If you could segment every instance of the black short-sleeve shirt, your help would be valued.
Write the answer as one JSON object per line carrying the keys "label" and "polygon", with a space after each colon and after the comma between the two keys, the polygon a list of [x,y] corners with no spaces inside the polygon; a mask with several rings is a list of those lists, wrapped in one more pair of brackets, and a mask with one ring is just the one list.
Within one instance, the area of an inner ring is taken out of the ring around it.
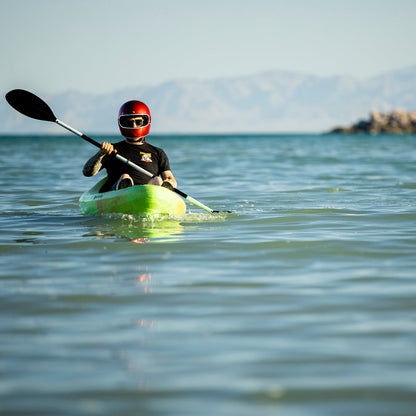
{"label": "black short-sleeve shirt", "polygon": [[[158,177],[163,171],[171,170],[168,158],[165,152],[161,149],[146,142],[141,145],[137,145],[122,141],[113,145],[119,154],[147,171],[153,175]],[[140,172],[117,159],[113,154],[105,157],[102,162],[102,166],[107,170],[108,180],[105,186],[101,191],[109,190],[115,182],[119,179],[122,174],[127,173],[132,177],[135,185],[140,185],[148,183],[150,177]]]}

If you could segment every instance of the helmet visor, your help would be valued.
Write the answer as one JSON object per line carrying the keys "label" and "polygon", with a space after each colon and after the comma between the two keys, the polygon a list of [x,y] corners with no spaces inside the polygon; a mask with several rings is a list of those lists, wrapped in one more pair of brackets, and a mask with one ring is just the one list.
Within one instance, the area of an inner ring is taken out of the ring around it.
{"label": "helmet visor", "polygon": [[128,115],[124,115],[120,116],[119,121],[119,123],[120,127],[130,129],[135,129],[144,127],[148,125],[149,123],[149,116],[145,114],[130,114]]}

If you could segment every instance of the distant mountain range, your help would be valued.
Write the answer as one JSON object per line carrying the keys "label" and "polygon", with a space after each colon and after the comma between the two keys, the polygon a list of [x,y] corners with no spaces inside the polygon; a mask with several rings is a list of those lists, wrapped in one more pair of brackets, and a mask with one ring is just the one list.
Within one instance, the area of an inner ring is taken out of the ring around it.
{"label": "distant mountain range", "polygon": [[[32,91],[47,101],[59,119],[87,134],[118,134],[116,118],[120,105],[130,99],[140,99],[147,103],[151,109],[153,119],[151,133],[217,133],[320,132],[327,131],[338,125],[351,124],[361,118],[366,118],[373,109],[383,112],[397,109],[416,111],[416,66],[405,69],[386,73],[373,78],[361,79],[344,76],[321,77],[297,72],[271,71],[250,76],[202,80],[194,79],[180,79],[151,86],[146,84],[99,95],[83,93],[75,90],[50,96],[42,95],[42,91]],[[0,133],[40,133],[47,132],[64,133],[63,129],[51,123],[36,121],[19,115],[4,100],[0,107]]]}

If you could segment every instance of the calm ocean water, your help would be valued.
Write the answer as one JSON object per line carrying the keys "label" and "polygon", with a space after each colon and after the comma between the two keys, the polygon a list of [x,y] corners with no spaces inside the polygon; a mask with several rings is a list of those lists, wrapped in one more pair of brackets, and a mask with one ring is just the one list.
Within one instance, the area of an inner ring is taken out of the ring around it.
{"label": "calm ocean water", "polygon": [[180,189],[214,209],[233,210],[233,214],[212,215],[190,204],[186,216],[153,221],[127,216],[84,216],[79,213],[78,197],[99,179],[82,177],[82,165],[97,149],[76,137],[0,137],[1,194],[0,321],[0,415],[235,416],[373,415],[412,416],[416,411],[416,136],[279,136],[151,136],[150,142],[167,150]]}

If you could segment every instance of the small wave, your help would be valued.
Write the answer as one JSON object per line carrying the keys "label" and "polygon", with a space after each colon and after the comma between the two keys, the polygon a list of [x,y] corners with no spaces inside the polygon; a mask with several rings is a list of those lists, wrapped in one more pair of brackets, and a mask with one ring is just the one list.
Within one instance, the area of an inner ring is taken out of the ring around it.
{"label": "small wave", "polygon": [[346,189],[338,187],[312,187],[314,188],[310,188],[291,190],[286,190],[281,193],[307,193],[322,192],[333,193],[344,192],[348,192],[348,189]]}
{"label": "small wave", "polygon": [[414,182],[410,182],[406,183],[402,182],[399,182],[398,185],[400,188],[407,189],[416,189],[416,183]]}

